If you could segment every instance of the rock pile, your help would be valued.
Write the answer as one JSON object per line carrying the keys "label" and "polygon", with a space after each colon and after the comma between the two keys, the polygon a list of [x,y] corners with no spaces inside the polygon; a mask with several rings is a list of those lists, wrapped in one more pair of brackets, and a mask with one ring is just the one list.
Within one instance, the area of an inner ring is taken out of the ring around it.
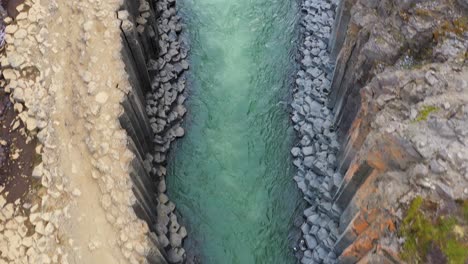
{"label": "rock pile", "polygon": [[326,107],[327,97],[330,90],[333,68],[327,50],[328,40],[331,34],[334,20],[336,4],[331,1],[313,0],[307,0],[302,3],[302,11],[304,15],[301,22],[301,27],[303,34],[303,43],[300,49],[301,57],[301,68],[297,74],[296,85],[294,92],[292,105],[293,111],[292,118],[295,130],[299,133],[300,141],[291,151],[294,158],[294,164],[298,169],[297,175],[293,177],[304,194],[304,199],[308,202],[309,206],[304,212],[305,221],[301,227],[303,238],[300,242],[299,248],[304,252],[301,262],[305,264],[318,263],[335,263],[337,257],[332,250],[334,244],[337,239],[340,210],[332,205],[333,193],[337,190],[343,176],[336,172],[336,158],[339,147],[337,135],[332,126],[333,121],[332,112]]}
{"label": "rock pile", "polygon": [[146,109],[151,127],[154,133],[154,155],[148,156],[147,161],[152,163],[150,174],[158,181],[158,196],[156,232],[160,243],[166,249],[169,261],[173,263],[181,263],[185,258],[185,251],[182,247],[182,243],[187,234],[186,229],[178,223],[175,213],[175,206],[165,194],[166,190],[166,181],[165,181],[167,157],[171,142],[184,135],[184,130],[180,124],[187,110],[183,104],[186,98],[184,92],[186,81],[184,73],[190,67],[186,59],[188,50],[180,40],[180,35],[182,28],[180,18],[177,14],[175,0],[165,0],[163,1],[155,1],[156,10],[159,14],[157,21],[159,51],[157,60],[150,63],[150,71],[157,72],[151,84],[151,91],[146,96]]}
{"label": "rock pile", "polygon": [[[19,199],[12,203],[7,203],[5,199],[9,190],[0,190],[0,263],[25,263],[48,263],[60,261],[67,264],[67,254],[63,247],[57,245],[56,238],[58,234],[59,223],[65,218],[70,218],[68,205],[51,208],[54,200],[67,192],[61,183],[58,189],[51,179],[60,176],[43,168],[45,163],[47,168],[56,162],[56,155],[51,156],[44,156],[40,165],[35,168],[32,174],[44,188],[42,198],[32,204],[23,202]],[[37,27],[36,20],[28,16],[28,12],[34,13],[39,6],[27,1],[16,8],[19,14],[16,20],[8,17],[1,22],[6,24],[2,38],[6,45],[6,55],[0,59],[3,76],[8,83],[5,87],[5,91],[10,94],[15,103],[15,109],[18,113],[19,120],[12,125],[12,130],[19,128],[20,120],[27,128],[28,135],[37,135],[41,143],[36,149],[37,154],[48,152],[55,147],[50,140],[51,128],[46,128],[50,112],[45,110],[50,106],[50,94],[41,84],[45,76],[38,76],[36,72],[32,72],[32,63],[26,56],[31,53],[31,47],[45,47],[34,38]],[[50,202],[46,208],[46,201]],[[64,245],[70,242],[64,241]]]}
{"label": "rock pile", "polygon": [[[64,252],[64,248],[57,243],[56,238],[56,231],[60,224],[61,218],[70,216],[68,211],[70,207],[49,211],[46,213],[42,212],[40,205],[32,205],[27,203],[20,205],[20,200],[15,201],[15,203],[6,203],[4,196],[7,194],[0,192],[0,263],[68,263],[67,258],[68,254]],[[74,241],[63,241],[67,243],[71,243]]]}

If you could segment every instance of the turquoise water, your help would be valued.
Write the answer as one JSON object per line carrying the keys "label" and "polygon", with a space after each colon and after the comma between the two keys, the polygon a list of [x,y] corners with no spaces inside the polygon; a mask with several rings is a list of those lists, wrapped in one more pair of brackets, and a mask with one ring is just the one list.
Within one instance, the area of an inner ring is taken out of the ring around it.
{"label": "turquoise water", "polygon": [[188,112],[185,124],[186,136],[176,143],[170,158],[168,184],[170,197],[176,203],[189,231],[188,243],[196,249],[201,257],[201,264],[239,264],[262,263],[277,264],[296,263],[288,239],[292,227],[293,216],[300,197],[292,178],[293,171],[289,154],[294,134],[291,127],[287,110],[287,98],[291,77],[294,73],[295,29],[297,6],[294,0],[182,0],[177,3],[186,24],[186,30],[191,49],[190,60]]}

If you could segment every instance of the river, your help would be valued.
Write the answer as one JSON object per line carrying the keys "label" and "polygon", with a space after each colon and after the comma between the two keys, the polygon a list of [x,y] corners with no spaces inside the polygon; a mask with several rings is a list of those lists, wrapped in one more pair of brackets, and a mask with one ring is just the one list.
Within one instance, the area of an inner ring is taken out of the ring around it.
{"label": "river", "polygon": [[189,111],[184,124],[186,136],[175,144],[169,159],[168,183],[169,195],[176,204],[189,231],[188,244],[197,249],[201,264],[246,264],[255,263],[284,264],[296,262],[291,247],[291,229],[301,198],[292,178],[294,171],[289,154],[294,138],[287,107],[292,77],[295,73],[294,59],[297,35],[296,24],[299,13],[296,0],[180,0],[177,5],[186,25],[186,36],[190,44],[189,96],[186,105]]}

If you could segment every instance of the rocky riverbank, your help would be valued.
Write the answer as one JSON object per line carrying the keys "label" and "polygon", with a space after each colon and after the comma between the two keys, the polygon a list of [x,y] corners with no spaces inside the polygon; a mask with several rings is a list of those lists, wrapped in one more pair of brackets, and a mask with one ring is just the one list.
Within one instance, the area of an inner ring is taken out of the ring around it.
{"label": "rocky riverbank", "polygon": [[157,222],[155,228],[160,245],[167,250],[168,261],[172,263],[181,263],[186,257],[182,243],[187,234],[185,227],[180,225],[175,214],[175,206],[166,195],[166,174],[167,156],[172,142],[177,138],[184,136],[184,129],[180,126],[187,109],[183,106],[186,99],[184,94],[186,82],[185,72],[189,67],[187,60],[188,47],[181,41],[182,24],[180,18],[177,14],[176,1],[172,0],[153,1],[156,7],[156,12],[160,15],[156,22],[158,37],[158,52],[155,60],[150,62],[149,71],[156,73],[151,82],[151,91],[146,94],[146,110],[154,136],[154,154],[147,157],[151,176],[157,181],[158,200],[157,209]]}
{"label": "rocky riverbank", "polygon": [[[302,263],[397,263],[405,261],[412,263],[417,260],[463,263],[468,257],[461,252],[454,254],[454,249],[466,247],[466,238],[457,235],[457,228],[466,228],[467,224],[459,212],[465,208],[468,195],[468,184],[466,176],[466,155],[462,154],[467,145],[465,129],[468,122],[466,113],[467,95],[467,5],[466,1],[401,1],[343,0],[335,4],[330,1],[304,1],[303,8],[304,47],[300,50],[303,54],[292,106],[294,110],[292,118],[301,140],[292,151],[298,171],[295,179],[310,207],[304,211],[303,237],[298,248],[303,252]],[[428,220],[426,228],[444,235],[433,239],[424,238],[424,228],[411,226],[415,216]],[[448,230],[439,230],[445,218],[451,220]],[[446,246],[447,239],[451,239],[451,246]]]}
{"label": "rocky riverbank", "polygon": [[333,127],[333,116],[331,111],[326,105],[333,75],[333,65],[329,58],[328,47],[328,42],[331,35],[335,16],[336,2],[329,1],[307,0],[302,3],[302,10],[303,14],[301,25],[301,31],[304,35],[301,49],[301,70],[297,73],[296,86],[294,91],[292,104],[293,112],[292,119],[300,140],[299,144],[291,150],[294,160],[294,164],[299,170],[294,178],[304,195],[304,199],[308,202],[309,206],[304,212],[305,221],[301,227],[303,238],[298,246],[303,253],[301,263],[330,263],[336,261],[336,256],[331,250],[338,236],[338,226],[340,211],[332,207],[332,190],[337,189],[342,177],[336,170],[339,146],[336,133]]}

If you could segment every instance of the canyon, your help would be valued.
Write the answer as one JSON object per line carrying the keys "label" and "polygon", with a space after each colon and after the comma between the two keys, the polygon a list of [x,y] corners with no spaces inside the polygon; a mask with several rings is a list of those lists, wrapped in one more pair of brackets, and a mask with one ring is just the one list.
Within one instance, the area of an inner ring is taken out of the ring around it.
{"label": "canyon", "polygon": [[0,263],[389,263],[463,263],[467,262],[468,158],[468,2],[464,0],[339,0],[263,1],[115,0],[105,1],[87,0],[76,2],[29,0],[2,2],[2,40],[0,100]]}

